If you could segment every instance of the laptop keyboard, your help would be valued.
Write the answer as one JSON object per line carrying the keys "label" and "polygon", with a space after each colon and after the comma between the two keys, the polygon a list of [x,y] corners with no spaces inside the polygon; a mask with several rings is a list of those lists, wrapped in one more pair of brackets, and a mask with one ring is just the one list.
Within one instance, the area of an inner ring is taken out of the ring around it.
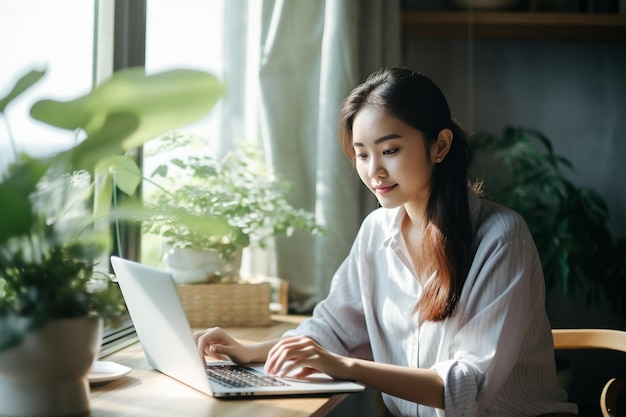
{"label": "laptop keyboard", "polygon": [[276,386],[287,386],[288,384],[276,378],[266,375],[260,375],[251,371],[246,367],[238,365],[222,365],[218,366],[207,366],[206,371],[208,376],[211,380],[220,384],[226,387],[233,388],[263,387]]}

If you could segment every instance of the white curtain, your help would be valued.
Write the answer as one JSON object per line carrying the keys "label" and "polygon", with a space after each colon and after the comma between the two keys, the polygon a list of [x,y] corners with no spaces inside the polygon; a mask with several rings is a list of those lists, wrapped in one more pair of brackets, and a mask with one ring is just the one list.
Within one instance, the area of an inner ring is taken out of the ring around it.
{"label": "white curtain", "polygon": [[252,272],[278,276],[289,281],[291,306],[295,311],[306,312],[327,295],[333,274],[348,253],[353,239],[364,216],[376,207],[375,200],[360,182],[351,164],[343,154],[337,142],[337,119],[341,103],[351,89],[364,80],[367,74],[383,66],[400,64],[401,49],[400,0],[251,0],[226,1],[226,19],[229,23],[225,46],[228,95],[224,104],[224,143],[232,143],[233,138],[254,138],[261,144],[268,161],[281,176],[294,184],[288,196],[293,205],[316,213],[317,219],[327,230],[326,235],[312,236],[300,231],[290,238],[277,238],[274,249],[259,256],[250,253],[248,265]]}

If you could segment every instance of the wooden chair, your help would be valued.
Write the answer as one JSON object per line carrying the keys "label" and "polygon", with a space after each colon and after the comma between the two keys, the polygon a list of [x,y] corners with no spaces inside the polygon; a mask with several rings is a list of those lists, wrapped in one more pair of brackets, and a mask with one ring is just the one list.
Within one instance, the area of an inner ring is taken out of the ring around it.
{"label": "wooden chair", "polygon": [[[622,352],[626,352],[626,331],[602,329],[552,329],[555,350],[578,349],[608,349]],[[603,417],[618,417],[616,403],[619,392],[623,386],[624,382],[615,378],[611,378],[605,385],[601,393],[600,400],[600,406]]]}

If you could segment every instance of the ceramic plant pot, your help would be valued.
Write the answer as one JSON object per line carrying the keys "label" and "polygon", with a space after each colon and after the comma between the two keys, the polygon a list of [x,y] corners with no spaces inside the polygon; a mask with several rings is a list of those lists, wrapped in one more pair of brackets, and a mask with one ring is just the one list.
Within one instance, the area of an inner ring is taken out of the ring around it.
{"label": "ceramic plant pot", "polygon": [[164,244],[165,262],[168,270],[171,274],[175,282],[179,284],[190,284],[220,282],[230,282],[238,279],[241,265],[242,249],[237,252],[232,262],[224,262],[220,257],[218,252],[214,250],[206,250],[190,248],[175,248]]}
{"label": "ceramic plant pot", "polygon": [[73,416],[88,415],[90,411],[88,374],[100,347],[103,326],[100,318],[53,319],[41,329],[28,334],[19,345],[0,352],[0,416],[27,416],[32,417]]}

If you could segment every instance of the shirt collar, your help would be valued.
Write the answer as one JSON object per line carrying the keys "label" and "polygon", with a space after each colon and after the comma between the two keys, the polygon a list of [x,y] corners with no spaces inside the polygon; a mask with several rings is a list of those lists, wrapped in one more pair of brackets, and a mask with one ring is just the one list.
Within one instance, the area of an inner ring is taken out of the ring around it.
{"label": "shirt collar", "polygon": [[403,206],[391,209],[387,209],[381,208],[384,210],[388,210],[392,211],[391,218],[392,216],[392,221],[390,222],[385,234],[385,238],[383,242],[383,247],[388,247],[395,248],[399,244],[401,237],[401,230],[402,220],[405,216],[406,212]]}

